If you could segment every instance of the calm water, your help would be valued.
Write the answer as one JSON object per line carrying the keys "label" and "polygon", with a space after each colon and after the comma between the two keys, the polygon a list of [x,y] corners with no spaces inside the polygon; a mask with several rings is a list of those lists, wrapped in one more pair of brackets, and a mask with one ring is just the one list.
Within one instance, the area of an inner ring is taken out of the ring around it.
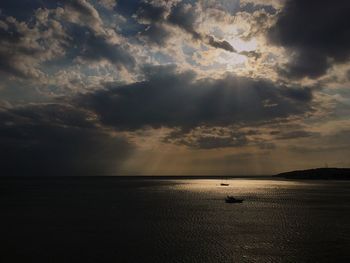
{"label": "calm water", "polygon": [[[350,182],[259,180],[224,180],[231,185],[223,188],[220,180],[125,180],[113,178],[88,178],[10,179],[0,179],[0,207],[1,211],[0,240],[2,244],[0,258],[0,262],[14,262],[20,260],[24,262],[350,262]],[[241,204],[225,204],[224,197],[229,194],[244,198],[245,202]]]}

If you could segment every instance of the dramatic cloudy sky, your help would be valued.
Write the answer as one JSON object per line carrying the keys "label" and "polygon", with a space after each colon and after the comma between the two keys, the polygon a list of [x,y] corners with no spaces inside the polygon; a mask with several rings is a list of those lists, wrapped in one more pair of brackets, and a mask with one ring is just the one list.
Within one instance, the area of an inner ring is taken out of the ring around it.
{"label": "dramatic cloudy sky", "polygon": [[350,0],[321,1],[311,0],[63,0],[2,0],[0,4],[0,144],[1,174],[50,175],[176,174],[271,174],[288,170],[325,166],[350,167]]}

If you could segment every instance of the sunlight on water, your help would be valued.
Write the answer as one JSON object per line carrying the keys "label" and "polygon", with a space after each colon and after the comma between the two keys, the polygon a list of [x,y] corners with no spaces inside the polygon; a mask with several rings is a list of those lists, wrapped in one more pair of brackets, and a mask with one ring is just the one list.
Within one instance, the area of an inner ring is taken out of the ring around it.
{"label": "sunlight on water", "polygon": [[[171,186],[171,188],[179,190],[195,191],[204,192],[225,192],[230,191],[246,192],[255,191],[253,192],[265,191],[273,189],[289,188],[304,186],[302,185],[318,184],[315,182],[291,181],[271,180],[258,180],[250,179],[252,180],[242,179],[227,179],[223,180],[173,180],[177,183]],[[221,183],[230,184],[227,186],[222,186]]]}

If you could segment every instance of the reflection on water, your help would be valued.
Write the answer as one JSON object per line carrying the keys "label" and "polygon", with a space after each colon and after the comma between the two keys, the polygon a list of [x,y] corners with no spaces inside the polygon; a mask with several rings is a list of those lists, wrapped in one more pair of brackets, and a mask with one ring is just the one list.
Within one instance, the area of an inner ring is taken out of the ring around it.
{"label": "reflection on water", "polygon": [[[37,262],[231,262],[350,262],[350,182],[303,181],[238,179],[226,180],[149,180],[85,179],[70,180],[64,179],[37,181],[32,180],[2,184],[2,197],[0,201],[3,223],[1,227],[2,238],[7,241],[1,256],[3,260],[26,259],[33,259]],[[224,202],[225,195],[232,195],[246,199],[242,204],[228,204]],[[223,181],[230,186],[219,186]]]}
{"label": "reflection on water", "polygon": [[[296,187],[313,184],[317,186],[317,181],[305,182],[301,181],[281,180],[274,180],[240,179],[208,180],[210,179],[204,180],[199,179],[195,180],[171,180],[177,184],[171,187],[178,189],[193,191],[222,192],[225,188],[229,191],[265,191],[269,189],[283,188],[284,187],[291,188]],[[228,184],[228,186],[221,186],[221,183]]]}
{"label": "reflection on water", "polygon": [[[161,232],[164,238],[161,243],[169,248],[174,248],[181,244],[186,244],[181,253],[181,258],[186,255],[190,258],[189,252],[202,262],[343,262],[350,258],[348,247],[350,247],[350,182],[271,180],[253,180],[233,179],[231,180],[173,180],[167,185],[146,187],[141,191],[153,193],[158,196],[158,200],[164,197],[157,213],[162,214],[161,218],[168,218],[162,223],[156,222],[154,232]],[[228,195],[246,199],[242,204],[226,204],[223,199]],[[222,181],[230,186],[221,186]],[[172,244],[177,239],[177,245]],[[173,255],[175,259],[180,255]]]}

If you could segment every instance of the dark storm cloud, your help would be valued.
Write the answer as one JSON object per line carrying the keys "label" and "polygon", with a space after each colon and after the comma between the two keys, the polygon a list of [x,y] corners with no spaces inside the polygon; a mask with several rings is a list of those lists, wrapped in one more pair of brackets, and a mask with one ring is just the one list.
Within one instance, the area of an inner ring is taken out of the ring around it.
{"label": "dark storm cloud", "polygon": [[121,137],[113,137],[96,127],[91,120],[92,116],[86,112],[72,107],[56,104],[50,105],[39,105],[35,106],[18,108],[10,110],[4,110],[0,112],[0,144],[1,148],[0,157],[2,162],[1,173],[4,175],[83,175],[94,175],[117,172],[118,167],[122,161],[129,156],[134,147]]}
{"label": "dark storm cloud", "polygon": [[328,1],[322,1],[312,0],[308,1],[300,0],[288,0],[276,23],[269,31],[269,37],[272,43],[283,46],[291,50],[291,60],[281,72],[287,76],[293,78],[300,78],[305,77],[316,78],[323,75],[331,67],[333,63],[340,63],[348,61],[350,57],[350,22],[349,18],[350,6],[350,2],[346,0]]}
{"label": "dark storm cloud", "polygon": [[196,30],[198,19],[200,14],[195,5],[192,5],[188,3],[179,3],[173,6],[169,9],[165,6],[156,6],[150,3],[141,3],[139,8],[136,14],[138,19],[141,23],[145,23],[149,25],[146,31],[140,34],[146,36],[151,43],[163,44],[171,37],[171,33],[166,34],[166,28],[161,25],[165,24],[177,27],[189,34],[195,41],[202,41],[213,47],[225,50],[229,52],[237,52],[230,43],[224,40],[216,40],[213,36],[202,34]]}
{"label": "dark storm cloud", "polygon": [[122,129],[131,130],[138,129],[146,126],[159,127],[163,126],[172,127],[193,127],[203,125],[219,126],[241,122],[245,123],[267,121],[278,118],[284,118],[292,115],[303,114],[310,110],[310,103],[312,98],[310,89],[304,88],[292,88],[278,85],[266,80],[257,80],[229,75],[221,79],[206,79],[196,80],[195,72],[176,73],[173,67],[148,68],[147,77],[145,81],[122,86],[109,87],[105,90],[82,96],[78,99],[78,103],[96,112],[103,123]]}
{"label": "dark storm cloud", "polygon": [[42,124],[46,124],[50,123],[57,126],[73,126],[83,128],[93,128],[95,123],[89,120],[93,118],[93,114],[86,111],[81,110],[77,109],[70,105],[54,104],[53,102],[52,104],[34,105],[29,105],[24,107],[20,107],[14,108],[8,111],[5,115],[16,117],[15,121],[18,120],[26,120],[26,123]]}
{"label": "dark storm cloud", "polygon": [[294,100],[308,102],[312,100],[312,92],[310,88],[302,87],[303,88],[297,87],[290,87],[292,88],[284,89],[280,92],[285,96],[293,99]]}

